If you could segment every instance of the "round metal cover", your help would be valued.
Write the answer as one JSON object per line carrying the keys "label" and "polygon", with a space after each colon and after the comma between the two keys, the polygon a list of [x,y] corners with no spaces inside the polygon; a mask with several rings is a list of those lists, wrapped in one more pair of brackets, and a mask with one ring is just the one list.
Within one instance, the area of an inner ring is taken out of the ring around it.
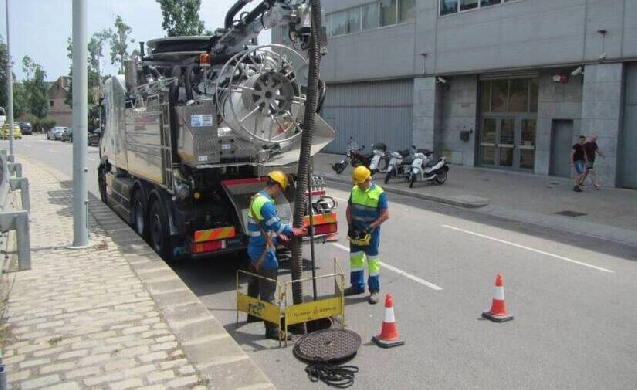
{"label": "round metal cover", "polygon": [[361,337],[357,334],[351,331],[338,328],[330,328],[310,333],[301,338],[295,345],[293,351],[296,357],[302,360],[310,362],[334,362],[343,361],[353,357],[357,352],[361,344]]}

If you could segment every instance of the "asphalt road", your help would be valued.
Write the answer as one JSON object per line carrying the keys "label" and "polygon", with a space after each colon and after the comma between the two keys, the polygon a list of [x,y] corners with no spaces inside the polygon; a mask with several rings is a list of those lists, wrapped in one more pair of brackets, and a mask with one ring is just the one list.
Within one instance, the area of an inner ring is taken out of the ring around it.
{"label": "asphalt road", "polygon": [[[611,243],[500,220],[460,209],[393,195],[389,198],[391,219],[382,227],[382,246],[381,291],[393,294],[397,327],[406,345],[386,351],[369,342],[372,336],[379,333],[384,314],[383,305],[370,306],[362,296],[346,299],[346,326],[361,335],[364,342],[352,363],[360,368],[353,389],[630,389],[637,383],[637,265],[634,250]],[[262,338],[262,324],[235,323],[235,282],[236,260],[211,259],[207,261],[175,263],[173,268],[271,379],[279,390],[315,389],[323,386],[310,383],[303,369],[305,365],[294,358],[291,347],[279,349],[277,343]],[[15,142],[17,160],[22,155],[38,159],[53,168],[71,174],[72,145],[46,140],[38,134]],[[496,272],[504,275],[506,304],[516,320],[499,324],[480,319],[480,313],[491,305]],[[318,275],[332,272],[332,258],[338,258],[347,272],[347,243],[342,228],[339,242],[316,245]],[[98,162],[97,149],[89,147],[88,166],[93,175]],[[346,188],[333,188],[328,191],[344,205],[347,195]],[[96,178],[89,176],[89,189],[97,194]],[[329,284],[319,284],[319,294],[329,292]],[[345,220],[343,206],[339,208],[339,220]],[[290,272],[283,264],[283,279]],[[305,285],[305,295],[312,293],[310,286]]]}

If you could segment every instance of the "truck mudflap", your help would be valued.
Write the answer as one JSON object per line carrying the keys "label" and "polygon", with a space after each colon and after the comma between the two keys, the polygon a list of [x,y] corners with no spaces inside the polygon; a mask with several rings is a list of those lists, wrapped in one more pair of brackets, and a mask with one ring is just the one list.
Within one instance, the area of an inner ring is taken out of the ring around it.
{"label": "truck mudflap", "polygon": [[[247,230],[249,207],[252,196],[263,189],[268,178],[266,177],[256,178],[228,180],[221,181],[222,185],[234,207],[241,224],[244,233]],[[336,238],[337,228],[337,216],[335,211],[325,210],[324,211],[313,215],[315,239],[326,240],[330,241]],[[277,210],[277,214],[283,222],[288,223],[292,221],[294,197],[294,190],[292,186],[289,186],[286,191],[279,195],[274,201]],[[319,196],[324,195],[325,191],[313,191],[314,200],[319,201]],[[309,216],[304,216],[304,225],[309,227]]]}

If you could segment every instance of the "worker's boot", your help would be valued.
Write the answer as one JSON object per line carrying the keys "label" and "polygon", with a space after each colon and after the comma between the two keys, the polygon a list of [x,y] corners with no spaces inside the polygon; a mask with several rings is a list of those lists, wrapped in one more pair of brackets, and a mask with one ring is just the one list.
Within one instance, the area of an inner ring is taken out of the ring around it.
{"label": "worker's boot", "polygon": [[247,316],[247,323],[260,322],[261,322],[264,320],[260,318],[249,314]]}
{"label": "worker's boot", "polygon": [[365,291],[366,290],[362,289],[352,286],[348,287],[344,290],[344,295],[347,296],[359,295],[364,293]]}
{"label": "worker's boot", "polygon": [[376,304],[379,302],[379,293],[377,292],[370,292],[370,295],[368,299],[369,304],[375,305]]}

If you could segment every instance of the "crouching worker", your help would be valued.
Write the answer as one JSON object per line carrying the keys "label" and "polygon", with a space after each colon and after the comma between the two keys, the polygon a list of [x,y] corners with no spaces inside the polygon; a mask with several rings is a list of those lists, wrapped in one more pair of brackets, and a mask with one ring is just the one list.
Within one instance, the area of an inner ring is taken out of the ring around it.
{"label": "crouching worker", "polygon": [[[276,246],[279,242],[283,242],[294,236],[304,236],[308,233],[306,228],[294,228],[289,224],[284,224],[277,215],[276,209],[274,205],[274,199],[287,189],[289,177],[281,171],[273,171],[268,174],[269,179],[264,189],[252,197],[249,209],[248,224],[247,228],[249,237],[248,254],[251,261],[249,271],[264,278],[253,278],[248,285],[248,295],[268,302],[275,303],[276,282],[278,271],[278,261],[276,255]],[[278,325],[270,322],[265,322],[265,338],[278,340],[283,339],[289,339],[289,336],[278,330]],[[248,322],[254,321],[256,317],[248,316]]]}

